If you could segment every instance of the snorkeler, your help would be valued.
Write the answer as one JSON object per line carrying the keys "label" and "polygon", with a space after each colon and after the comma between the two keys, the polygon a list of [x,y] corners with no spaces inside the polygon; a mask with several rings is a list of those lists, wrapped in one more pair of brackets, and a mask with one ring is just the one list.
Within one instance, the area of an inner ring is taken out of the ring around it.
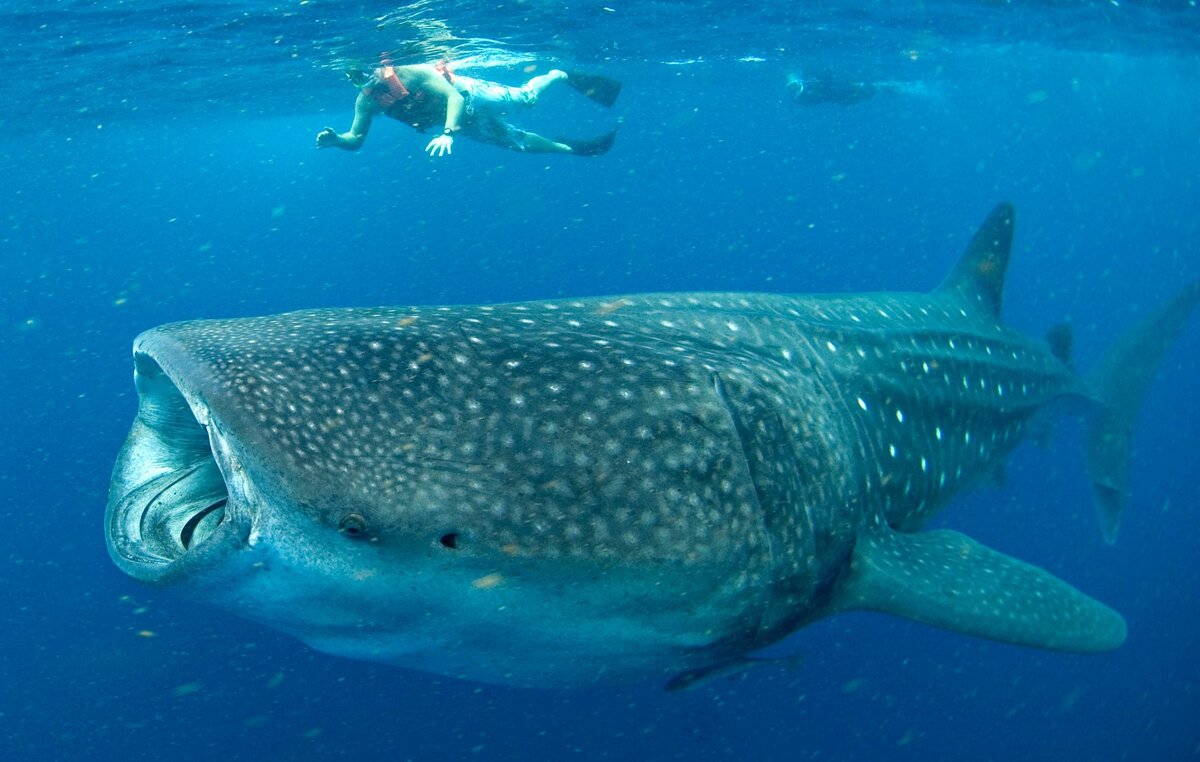
{"label": "snorkeler", "polygon": [[424,149],[433,157],[451,154],[455,137],[459,135],[519,152],[572,154],[580,156],[595,156],[605,153],[612,147],[616,134],[615,130],[594,139],[550,139],[515,127],[503,119],[509,110],[533,106],[544,91],[556,82],[564,81],[594,101],[606,106],[612,106],[620,92],[620,82],[602,77],[569,73],[556,69],[533,78],[520,87],[512,87],[455,74],[445,64],[396,66],[385,64],[370,74],[355,72],[347,74],[360,91],[355,104],[354,120],[349,130],[343,134],[327,127],[317,134],[317,148],[336,147],[356,151],[365,140],[374,116],[381,113],[423,132],[432,128],[439,132]]}
{"label": "snorkeler", "polygon": [[828,104],[851,104],[867,100],[880,91],[880,87],[874,83],[848,80],[839,78],[827,72],[809,76],[793,75],[789,77],[786,87],[788,93],[793,101],[805,105]]}

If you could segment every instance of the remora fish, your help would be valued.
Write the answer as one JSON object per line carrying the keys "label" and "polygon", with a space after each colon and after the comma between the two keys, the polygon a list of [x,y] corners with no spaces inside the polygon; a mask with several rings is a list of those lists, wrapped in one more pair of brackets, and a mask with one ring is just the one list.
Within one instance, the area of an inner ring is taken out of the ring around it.
{"label": "remora fish", "polygon": [[1200,298],[1200,283],[1193,283],[1119,342],[1086,379],[1071,372],[1062,333],[1052,346],[1021,336],[998,322],[1013,227],[1012,209],[1002,204],[986,220],[951,276],[933,293],[820,296],[669,294],[487,306],[317,310],[261,318],[183,322],[147,331],[133,345],[139,411],[114,469],[106,519],[109,553],[122,570],[143,582],[174,588],[292,634],[323,651],[475,680],[528,685],[561,685],[675,676],[674,685],[688,685],[747,661],[747,655],[820,617],[847,609],[872,609],[987,638],[1039,648],[1086,652],[1116,648],[1127,635],[1122,616],[1046,572],[948,530],[920,531],[922,524],[960,490],[996,469],[1048,402],[1081,399],[1088,424],[1087,461],[1105,537],[1113,540],[1125,499],[1130,426],[1159,359]]}

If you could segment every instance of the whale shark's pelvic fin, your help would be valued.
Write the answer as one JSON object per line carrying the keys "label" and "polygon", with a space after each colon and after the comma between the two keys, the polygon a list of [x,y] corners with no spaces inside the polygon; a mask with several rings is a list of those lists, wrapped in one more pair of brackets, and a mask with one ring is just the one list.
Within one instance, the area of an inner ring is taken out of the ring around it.
{"label": "whale shark's pelvic fin", "polygon": [[739,679],[749,670],[756,667],[773,665],[791,668],[803,663],[805,659],[804,654],[795,654],[789,656],[771,657],[746,655],[735,659],[687,671],[674,677],[665,684],[664,689],[668,691],[683,691],[692,690],[709,684],[720,678]]}
{"label": "whale shark's pelvic fin", "polygon": [[848,572],[839,580],[832,604],[835,610],[867,609],[889,613],[950,630],[1024,646],[1072,652],[1096,652],[1120,647],[1126,636],[1125,620],[1116,612],[1040,568],[992,550],[950,529],[908,534],[885,528],[865,532],[856,543]]}

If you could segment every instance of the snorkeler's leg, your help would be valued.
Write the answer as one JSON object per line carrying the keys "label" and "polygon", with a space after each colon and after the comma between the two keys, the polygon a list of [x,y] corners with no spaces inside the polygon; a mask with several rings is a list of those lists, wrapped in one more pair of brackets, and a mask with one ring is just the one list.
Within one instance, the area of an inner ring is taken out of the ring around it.
{"label": "snorkeler's leg", "polygon": [[603,155],[611,149],[615,141],[617,130],[615,129],[599,137],[588,139],[566,138],[559,138],[559,142],[568,146],[573,155],[585,157],[591,157]]}
{"label": "snorkeler's leg", "polygon": [[550,140],[534,133],[526,132],[523,137],[523,151],[527,153],[572,153],[573,149],[567,144]]}
{"label": "snorkeler's leg", "polygon": [[558,81],[567,79],[567,73],[561,70],[554,69],[542,75],[537,76],[529,80],[521,89],[530,92],[535,100],[549,87],[553,84]]}

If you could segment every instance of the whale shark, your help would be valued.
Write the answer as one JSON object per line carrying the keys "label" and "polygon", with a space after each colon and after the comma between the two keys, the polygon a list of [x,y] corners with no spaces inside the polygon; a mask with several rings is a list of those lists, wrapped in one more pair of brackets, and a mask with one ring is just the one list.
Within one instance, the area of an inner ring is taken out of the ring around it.
{"label": "whale shark", "polygon": [[988,216],[947,278],[932,292],[796,296],[752,293],[666,293],[490,305],[307,310],[272,316],[173,323],[138,335],[132,350],[139,409],[113,469],[105,521],[109,555],[126,574],[284,631],[325,652],[470,680],[531,687],[657,680],[684,688],[756,660],[755,653],[821,617],[866,609],[1020,646],[1071,652],[1100,652],[1121,646],[1128,628],[1120,614],[1045,570],[1006,555],[951,529],[922,529],[952,498],[993,474],[1019,442],[1062,413],[1083,419],[1086,466],[1104,539],[1113,542],[1127,501],[1131,429],[1159,362],[1200,298],[1200,282],[1192,282],[1129,330],[1087,375],[1074,372],[1066,329],[1035,340],[1003,325],[999,315],[1014,226],[1013,208],[1003,203]]}

